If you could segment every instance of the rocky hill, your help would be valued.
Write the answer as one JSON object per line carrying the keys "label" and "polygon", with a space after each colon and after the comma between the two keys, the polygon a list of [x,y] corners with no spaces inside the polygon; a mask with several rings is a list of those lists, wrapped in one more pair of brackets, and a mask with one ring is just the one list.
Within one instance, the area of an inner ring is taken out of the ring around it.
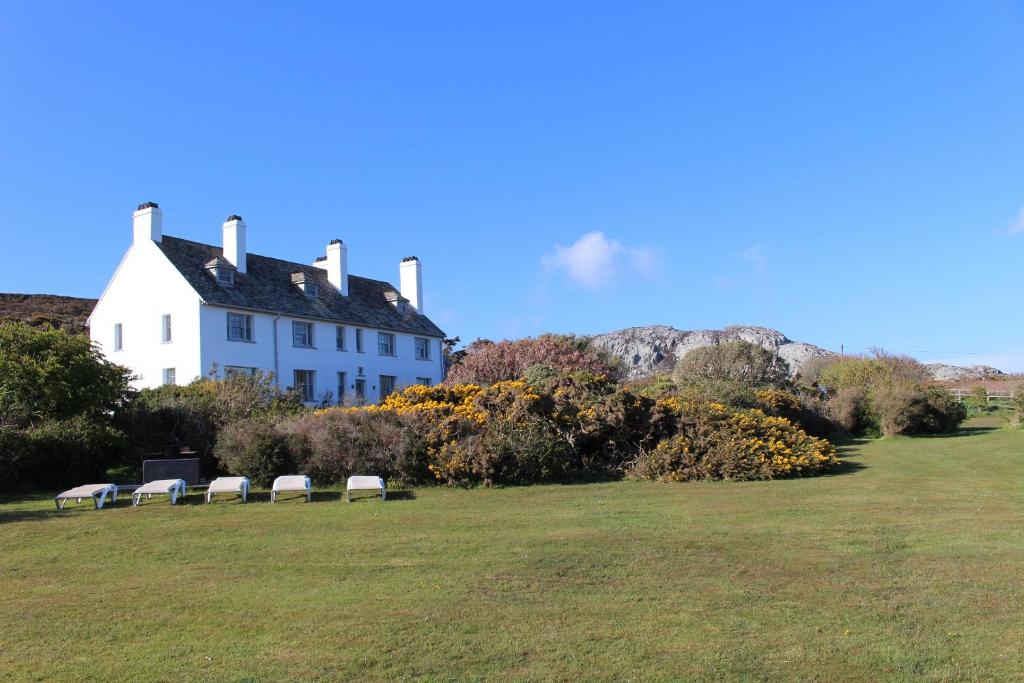
{"label": "rocky hill", "polygon": [[[753,326],[731,326],[721,330],[703,330],[685,331],[661,325],[628,328],[591,337],[593,345],[605,350],[622,361],[629,379],[637,379],[661,373],[670,374],[674,368],[677,360],[693,349],[738,340],[744,340],[777,353],[788,363],[792,372],[798,372],[805,362],[813,358],[827,356],[835,353],[809,343],[793,341],[777,330]],[[937,381],[960,381],[1005,378],[1004,372],[992,367],[979,365],[967,367],[934,363],[926,365]]]}
{"label": "rocky hill", "polygon": [[940,381],[958,381],[996,379],[1007,377],[1004,372],[994,367],[981,365],[967,366],[958,366],[939,363],[925,364],[934,378]]}
{"label": "rocky hill", "polygon": [[656,325],[641,327],[635,327],[597,335],[591,338],[593,344],[622,360],[629,379],[635,379],[659,373],[671,373],[678,359],[693,349],[738,340],[744,340],[776,352],[789,363],[791,370],[796,373],[805,362],[812,358],[830,355],[831,352],[811,344],[791,340],[782,333],[772,329],[752,326],[731,326],[721,330],[706,330],[684,331],[669,326]]}
{"label": "rocky hill", "polygon": [[8,294],[0,293],[0,322],[12,321],[26,323],[35,327],[51,326],[57,328],[62,328],[74,333],[84,333],[86,329],[86,321],[96,303],[96,299],[91,299],[45,294]]}

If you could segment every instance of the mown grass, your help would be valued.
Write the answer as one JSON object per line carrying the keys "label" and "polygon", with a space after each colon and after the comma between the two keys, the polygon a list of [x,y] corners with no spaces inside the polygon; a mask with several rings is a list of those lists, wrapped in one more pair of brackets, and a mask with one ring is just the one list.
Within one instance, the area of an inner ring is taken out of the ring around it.
{"label": "mown grass", "polygon": [[12,680],[95,679],[117,680],[472,679],[589,680],[1018,680],[1024,668],[1024,436],[975,421],[972,429],[952,437],[874,440],[846,448],[842,472],[821,478],[754,483],[659,484],[628,482],[483,490],[419,489],[393,501],[340,502],[338,494],[322,494],[316,503],[153,504],[55,513],[48,498],[5,500],[0,506],[0,676]]}

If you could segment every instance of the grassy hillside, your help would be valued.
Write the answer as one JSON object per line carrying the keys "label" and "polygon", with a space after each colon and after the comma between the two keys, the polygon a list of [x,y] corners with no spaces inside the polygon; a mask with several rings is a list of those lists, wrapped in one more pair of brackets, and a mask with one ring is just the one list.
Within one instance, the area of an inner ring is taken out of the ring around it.
{"label": "grassy hillside", "polygon": [[57,328],[63,328],[75,333],[84,333],[86,329],[86,320],[98,300],[45,294],[20,294],[0,293],[0,322],[12,321],[26,323],[33,326],[42,327],[47,325]]}
{"label": "grassy hillside", "polygon": [[842,473],[815,479],[750,483],[657,484],[631,482],[486,490],[420,489],[383,504],[367,499],[345,505],[336,493],[322,493],[316,502],[199,504],[198,494],[176,509],[161,503],[56,513],[49,499],[8,499],[0,504],[0,674],[11,680],[98,678],[113,680],[455,679],[612,680],[1006,680],[1024,672],[1024,604],[1024,436],[978,422],[957,437],[873,440],[847,448]]}

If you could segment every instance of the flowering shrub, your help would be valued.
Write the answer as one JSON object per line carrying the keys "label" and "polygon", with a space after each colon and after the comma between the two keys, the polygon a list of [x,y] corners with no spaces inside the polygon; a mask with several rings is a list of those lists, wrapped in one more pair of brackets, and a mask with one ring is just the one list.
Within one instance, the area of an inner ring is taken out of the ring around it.
{"label": "flowering shrub", "polygon": [[614,362],[590,347],[586,339],[556,335],[544,335],[537,338],[529,338],[512,341],[505,340],[498,342],[479,340],[469,345],[459,361],[449,371],[447,382],[452,385],[469,383],[487,385],[506,380],[516,380],[522,378],[528,369],[538,365],[547,367],[557,372],[585,372],[595,375],[612,376],[616,370]]}
{"label": "flowering shrub", "polygon": [[707,479],[751,480],[814,474],[838,463],[834,447],[826,440],[810,436],[784,418],[769,416],[757,409],[735,411],[721,403],[686,401],[677,407],[677,431],[674,436],[662,440],[651,450],[642,452],[631,465],[629,472],[632,477],[668,481]]}
{"label": "flowering shrub", "polygon": [[[785,418],[753,409],[737,409],[696,397],[669,396],[657,400],[626,391],[601,374],[531,372],[532,384],[522,380],[501,380],[487,386],[466,383],[428,387],[416,385],[390,395],[377,406],[329,408],[280,420],[269,433],[265,422],[226,430],[217,451],[228,469],[249,468],[267,475],[292,464],[320,481],[339,481],[352,474],[371,472],[411,482],[439,482],[451,485],[502,484],[617,476],[628,470],[632,476],[668,480],[711,479],[759,479],[815,473],[837,462],[830,443],[810,436]],[[758,399],[781,410],[799,407],[799,401],[769,392]]]}

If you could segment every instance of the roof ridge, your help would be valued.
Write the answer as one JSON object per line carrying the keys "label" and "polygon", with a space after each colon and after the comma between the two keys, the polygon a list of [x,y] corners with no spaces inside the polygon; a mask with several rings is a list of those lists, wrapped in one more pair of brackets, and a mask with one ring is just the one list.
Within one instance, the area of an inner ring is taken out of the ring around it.
{"label": "roof ridge", "polygon": [[[305,269],[316,269],[312,272],[322,271],[325,269],[312,264],[305,264],[251,252],[247,252],[247,256],[254,256],[261,259],[272,261],[289,266],[296,266]],[[162,237],[181,241],[216,250],[220,252],[223,258],[223,248],[218,246],[172,235],[165,235]],[[366,281],[384,284],[392,288],[398,290],[389,281],[357,275],[349,273],[348,277]]]}

